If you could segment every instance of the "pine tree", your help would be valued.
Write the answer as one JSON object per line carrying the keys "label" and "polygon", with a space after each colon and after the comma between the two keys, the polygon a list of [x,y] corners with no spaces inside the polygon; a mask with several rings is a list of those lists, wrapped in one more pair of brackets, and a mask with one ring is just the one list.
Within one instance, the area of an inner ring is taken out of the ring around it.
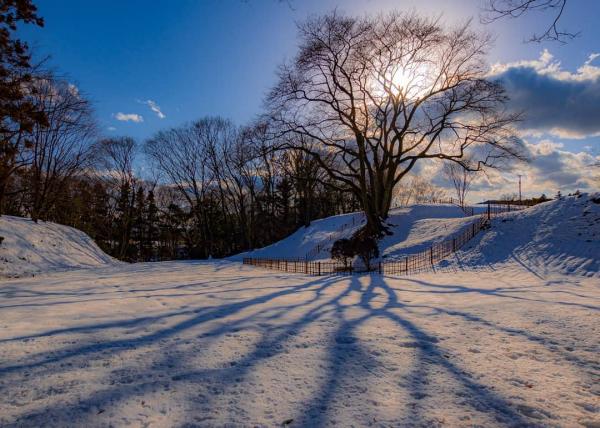
{"label": "pine tree", "polygon": [[146,211],[145,194],[143,188],[139,187],[137,190],[135,197],[135,204],[132,219],[132,240],[137,243],[137,246],[134,257],[138,260],[144,260],[146,251],[145,250],[147,245],[146,240],[146,218],[147,214]]}
{"label": "pine tree", "polygon": [[26,138],[22,138],[37,125],[47,126],[48,122],[46,114],[30,99],[28,88],[33,80],[33,68],[31,64],[31,55],[27,44],[16,37],[18,23],[31,23],[41,27],[44,23],[42,18],[37,15],[37,9],[30,0],[3,0],[0,4],[0,215],[2,211],[6,192],[11,178],[26,164],[19,161],[19,154],[32,143]]}
{"label": "pine tree", "polygon": [[135,198],[131,198],[131,186],[127,183],[123,183],[120,187],[116,210],[115,228],[114,235],[115,240],[118,246],[115,252],[118,258],[124,260],[129,258],[130,254],[130,243],[132,224],[132,209]]}
{"label": "pine tree", "polygon": [[145,251],[145,260],[153,260],[156,256],[155,249],[156,245],[160,238],[159,217],[158,207],[156,206],[154,192],[150,190],[147,197],[146,204],[147,209],[146,220],[146,229],[145,236],[146,240]]}

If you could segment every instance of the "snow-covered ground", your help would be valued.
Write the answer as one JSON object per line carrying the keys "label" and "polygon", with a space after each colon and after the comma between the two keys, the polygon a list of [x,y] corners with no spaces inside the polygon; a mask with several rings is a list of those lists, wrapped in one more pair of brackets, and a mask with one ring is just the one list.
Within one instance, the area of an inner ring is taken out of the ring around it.
{"label": "snow-covered ground", "polygon": [[231,262],[172,262],[114,266],[1,281],[0,287],[0,426],[282,426],[533,426],[594,426],[600,425],[600,290],[598,279],[575,275],[535,273],[515,261],[474,272],[448,269],[444,274],[423,274],[405,278],[370,276],[317,278],[262,270]]}
{"label": "snow-covered ground", "polygon": [[103,252],[88,235],[79,230],[66,226],[41,221],[37,223],[25,218],[6,216],[2,215],[0,219],[0,236],[5,238],[0,244],[0,277],[32,276],[38,273],[76,268],[92,267],[119,263]]}
{"label": "snow-covered ground", "polygon": [[[600,205],[586,195],[540,205],[522,212],[504,215],[434,272],[405,277],[362,275],[347,277],[315,277],[264,270],[229,261],[120,264],[101,254],[85,235],[70,228],[3,217],[1,233],[28,255],[18,263],[22,272],[60,267],[96,265],[100,267],[42,274],[28,278],[0,280],[0,427],[74,426],[450,426],[600,426]],[[461,216],[421,214],[408,211],[393,213],[399,234],[382,245],[391,257],[462,226]],[[300,246],[307,230],[294,239]],[[342,220],[335,218],[320,221],[338,224]],[[57,238],[65,239],[60,247],[53,247]],[[292,244],[283,242],[279,251]]]}

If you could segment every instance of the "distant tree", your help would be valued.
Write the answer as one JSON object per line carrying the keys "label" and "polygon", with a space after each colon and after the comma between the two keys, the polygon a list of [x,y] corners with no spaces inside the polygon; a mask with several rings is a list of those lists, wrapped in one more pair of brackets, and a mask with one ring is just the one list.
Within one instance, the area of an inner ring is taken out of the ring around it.
{"label": "distant tree", "polygon": [[447,199],[446,189],[435,185],[421,176],[414,176],[405,186],[395,186],[393,193],[393,200],[394,206],[405,206],[417,203],[430,203]]}
{"label": "distant tree", "polygon": [[131,237],[133,210],[135,202],[135,194],[139,181],[134,172],[134,160],[138,150],[134,139],[127,137],[100,140],[96,145],[94,153],[99,171],[99,178],[103,180],[112,191],[112,196],[116,203],[116,217],[114,234],[117,242],[116,256],[121,259],[125,258],[129,252],[129,242]]}
{"label": "distant tree", "polygon": [[[519,158],[519,141],[512,136],[510,125],[517,117],[502,110],[506,97],[501,85],[486,78],[485,56],[491,39],[472,30],[468,25],[453,29],[445,28],[436,20],[395,13],[375,17],[355,18],[342,16],[335,12],[328,15],[310,19],[299,27],[301,40],[300,51],[292,62],[280,67],[278,83],[268,95],[269,119],[276,135],[293,135],[310,138],[319,144],[311,147],[299,144],[300,138],[279,139],[280,148],[292,148],[305,151],[325,169],[339,190],[350,190],[360,202],[367,219],[367,230],[379,236],[386,231],[384,223],[391,205],[393,190],[421,159],[433,159],[459,163],[471,170],[493,165],[499,159]],[[467,152],[479,155],[472,164],[465,165],[463,161]],[[335,159],[334,167],[324,159]]]}
{"label": "distant tree", "polygon": [[486,0],[484,11],[481,17],[482,23],[489,23],[504,18],[518,18],[531,12],[540,11],[551,11],[554,17],[551,23],[542,34],[536,35],[532,35],[529,41],[535,42],[556,41],[563,43],[576,37],[579,33],[574,33],[559,29],[558,24],[562,16],[568,0]]}
{"label": "distant tree", "polygon": [[147,253],[147,248],[148,244],[147,239],[147,210],[145,193],[143,187],[139,186],[135,195],[135,203],[132,215],[132,240],[137,243],[137,247],[135,257],[136,260],[145,260]]}
{"label": "distant tree", "polygon": [[154,258],[155,254],[155,247],[160,238],[160,222],[159,211],[155,201],[154,190],[149,190],[147,197],[146,231],[145,236],[146,239],[144,249],[144,260],[149,260]]}
{"label": "distant tree", "polygon": [[42,18],[37,15],[37,9],[30,0],[3,0],[0,4],[0,215],[3,210],[5,196],[9,182],[17,171],[28,164],[28,160],[23,153],[24,149],[31,145],[30,134],[36,124],[42,126],[47,124],[47,119],[43,111],[29,96],[36,91],[31,85],[36,68],[31,65],[31,55],[28,44],[16,37],[18,23],[33,24],[41,27],[44,23]]}
{"label": "distant tree", "polygon": [[466,197],[470,189],[471,184],[475,174],[467,168],[463,168],[460,164],[454,163],[444,164],[443,171],[446,178],[453,186],[458,200],[458,204],[464,208]]}
{"label": "distant tree", "polygon": [[[196,224],[199,228],[198,239],[202,241],[197,242],[195,246],[204,256],[215,255],[216,247],[216,241],[213,237],[216,231],[216,225],[211,223],[210,211],[217,205],[213,202],[208,201],[213,197],[210,192],[216,188],[220,196],[220,189],[214,175],[215,165],[211,163],[211,151],[222,145],[224,140],[230,136],[232,124],[227,120],[217,117],[207,117],[187,125],[159,132],[145,143],[145,151],[155,165],[162,173],[163,177],[177,189],[182,198],[186,200],[193,214],[196,218]],[[216,207],[223,212],[227,207]]]}
{"label": "distant tree", "polygon": [[33,220],[46,219],[61,193],[60,189],[71,178],[77,174],[81,174],[91,158],[92,139],[95,135],[96,128],[90,104],[79,92],[75,86],[48,75],[30,82],[35,91],[32,97],[37,105],[44,111],[48,122],[44,125],[35,124],[31,133],[31,143],[27,151],[30,161],[28,169],[29,184],[27,189],[30,200],[30,215]]}

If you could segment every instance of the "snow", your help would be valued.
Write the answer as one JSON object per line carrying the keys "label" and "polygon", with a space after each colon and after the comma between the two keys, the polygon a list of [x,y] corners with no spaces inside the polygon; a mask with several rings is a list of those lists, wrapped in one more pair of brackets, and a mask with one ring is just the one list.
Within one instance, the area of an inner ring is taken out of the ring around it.
{"label": "snow", "polygon": [[[600,206],[585,194],[504,215],[434,272],[407,277],[371,275],[316,277],[265,270],[226,260],[123,264],[104,256],[83,233],[61,226],[2,216],[2,235],[7,237],[13,260],[25,253],[31,266],[18,262],[23,272],[79,266],[88,267],[0,281],[0,427],[71,426],[471,426],[600,426],[600,282],[598,276],[600,248]],[[447,213],[409,207],[396,211],[390,220],[399,235],[382,243],[390,258],[460,228],[467,219]],[[315,222],[292,239],[305,250],[335,232],[349,217],[340,216]],[[292,241],[285,240],[263,251],[276,254],[294,250]]]}
{"label": "snow", "polygon": [[94,242],[91,238],[81,231],[70,227],[48,222],[40,221],[36,223],[29,219],[2,215],[0,219],[0,236],[5,238],[0,244],[0,277],[10,277],[29,276],[44,272],[87,267],[94,267],[118,263],[117,261],[103,252]]}
{"label": "snow", "polygon": [[406,278],[363,275],[350,277],[311,277],[263,270],[227,261],[175,262],[122,265],[6,280],[0,284],[0,426],[280,426],[288,421],[293,426],[596,426],[600,423],[599,336],[600,287],[596,278],[558,273],[537,275],[513,260],[496,269],[420,274]]}
{"label": "snow", "polygon": [[[392,235],[384,237],[379,243],[380,251],[384,259],[389,260],[401,258],[409,254],[413,254],[429,248],[435,243],[443,241],[451,235],[458,233],[474,221],[473,217],[466,217],[462,209],[454,205],[424,205],[411,206],[392,211],[387,221]],[[473,207],[475,213],[483,212],[486,208],[482,206]]]}
{"label": "snow", "polygon": [[[313,221],[309,226],[299,228],[296,232],[284,239],[266,247],[243,253],[230,257],[230,260],[240,261],[245,257],[276,258],[304,258],[306,254],[319,244],[332,244],[335,240],[351,236],[355,231],[359,229],[364,219],[364,215],[359,212],[356,213],[344,214]],[[327,251],[323,251],[314,256],[314,260],[328,257]],[[338,230],[347,223],[348,227],[342,231]]]}

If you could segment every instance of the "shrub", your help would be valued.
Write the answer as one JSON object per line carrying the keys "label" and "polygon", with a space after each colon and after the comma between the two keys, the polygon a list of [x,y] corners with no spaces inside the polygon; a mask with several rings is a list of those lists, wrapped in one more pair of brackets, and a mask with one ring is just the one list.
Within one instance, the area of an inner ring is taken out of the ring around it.
{"label": "shrub", "polygon": [[344,265],[344,269],[348,269],[348,265],[349,259],[352,259],[356,254],[353,248],[353,244],[351,240],[343,238],[334,242],[334,243],[331,249],[331,257],[336,260],[341,261]]}
{"label": "shrub", "polygon": [[371,272],[371,261],[375,258],[379,257],[379,251],[378,247],[377,240],[373,235],[365,233],[364,231],[359,231],[353,238],[353,247],[355,252],[363,262],[367,270]]}
{"label": "shrub", "polygon": [[341,261],[344,265],[343,271],[350,269],[349,264],[355,256],[359,257],[368,271],[371,271],[371,261],[375,258],[379,257],[379,251],[376,237],[365,229],[362,229],[357,232],[349,239],[343,238],[334,242],[331,251],[331,257],[336,260]]}

